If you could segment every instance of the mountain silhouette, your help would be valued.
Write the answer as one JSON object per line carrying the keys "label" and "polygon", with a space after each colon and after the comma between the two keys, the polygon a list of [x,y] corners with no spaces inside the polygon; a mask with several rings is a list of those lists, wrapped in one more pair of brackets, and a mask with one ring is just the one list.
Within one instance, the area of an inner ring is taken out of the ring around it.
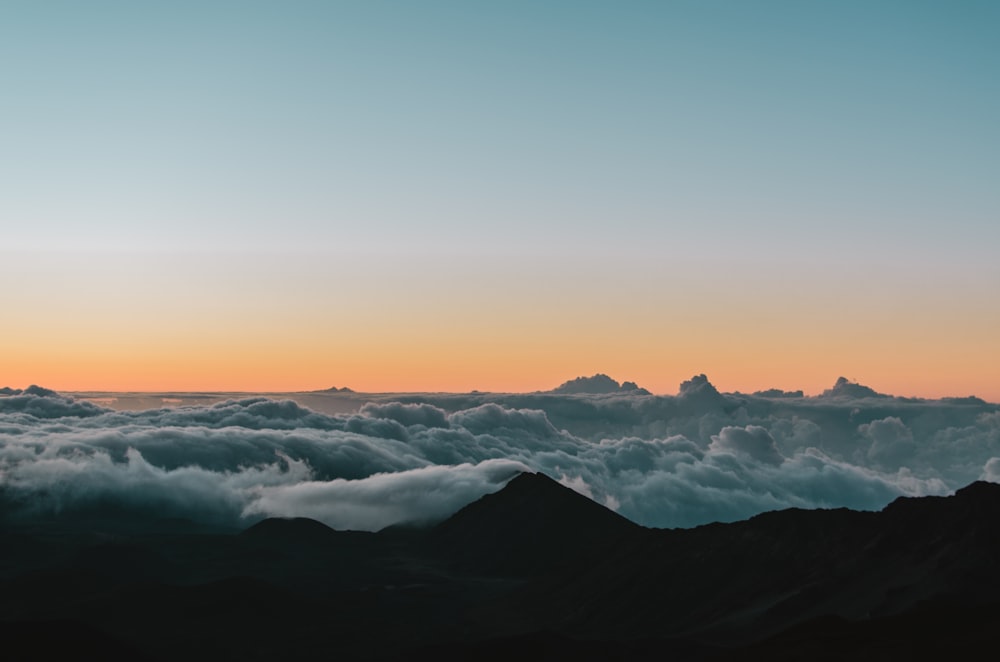
{"label": "mountain silhouette", "polygon": [[532,573],[543,572],[565,559],[588,554],[642,528],[607,508],[540,473],[525,473],[515,476],[501,491],[484,496],[461,510],[433,529],[432,540],[436,547],[456,563],[465,567],[512,573]]}
{"label": "mountain silhouette", "polygon": [[58,637],[74,637],[76,657],[197,661],[224,659],[312,659],[332,650],[345,659],[501,659],[564,654],[580,659],[873,659],[890,651],[969,656],[1000,626],[1000,485],[978,481],[947,497],[899,498],[879,512],[792,509],[761,514],[745,521],[672,530],[643,528],[542,474],[525,473],[431,528],[399,527],[377,533],[338,531],[309,519],[265,519],[239,533],[192,530],[155,518],[128,534],[129,519],[113,527],[93,520],[69,528],[47,520],[0,528],[0,635],[24,659],[60,659],[69,649],[49,644]]}

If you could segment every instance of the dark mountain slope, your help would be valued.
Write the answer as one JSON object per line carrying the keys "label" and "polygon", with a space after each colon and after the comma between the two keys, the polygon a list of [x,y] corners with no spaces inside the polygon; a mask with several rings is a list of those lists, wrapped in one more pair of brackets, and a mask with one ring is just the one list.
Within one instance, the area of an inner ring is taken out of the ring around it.
{"label": "dark mountain slope", "polygon": [[1000,626],[1000,485],[977,482],[949,497],[899,499],[880,512],[784,510],[729,524],[713,524],[688,530],[647,530],[541,474],[521,474],[500,491],[477,500],[432,529],[367,533],[336,531],[312,520],[265,520],[239,534],[153,531],[147,522],[133,535],[101,525],[95,533],[77,526],[47,529],[43,523],[0,533],[0,633],[30,647],[30,636],[60,628],[79,633],[84,651],[185,661],[226,659],[312,659],[322,654],[345,658],[408,658],[420,651],[445,659],[516,655],[530,659],[562,653],[581,659],[870,659],[896,651],[969,654],[973,647],[948,648],[953,638],[982,643]]}
{"label": "dark mountain slope", "polygon": [[817,617],[758,642],[705,657],[714,662],[731,662],[749,660],[833,662],[843,660],[862,662],[883,662],[887,660],[957,659],[964,660],[990,659],[1000,621],[1000,604],[981,605],[974,608],[958,603],[942,601],[919,605],[900,614],[867,620],[853,621],[834,616]]}
{"label": "dark mountain slope", "polygon": [[0,639],[4,658],[21,662],[62,662],[66,660],[101,660],[107,662],[158,662],[161,658],[147,654],[129,643],[79,621],[59,620],[13,623],[0,621]]}
{"label": "dark mountain slope", "polygon": [[521,473],[498,492],[487,495],[467,506],[433,529],[430,536],[431,549],[457,567],[483,572],[524,575],[549,573],[571,559],[584,558],[643,529],[639,526],[605,507],[540,473]]}
{"label": "dark mountain slope", "polygon": [[[526,588],[502,608],[531,614],[531,620],[540,626],[583,635],[618,637],[700,635],[736,641],[776,632],[802,621],[827,614],[856,619],[901,613],[929,600],[946,599],[970,605],[994,600],[1000,589],[1000,543],[996,529],[1000,497],[1000,485],[977,483],[951,497],[898,501],[879,513],[789,510],[763,514],[741,523],[708,525],[689,530],[650,530],[615,547],[587,568],[567,568]],[[564,579],[572,571],[572,582]]]}
{"label": "dark mountain slope", "polygon": [[308,518],[268,518],[252,526],[240,533],[241,537],[261,542],[268,541],[278,541],[283,543],[310,544],[329,544],[335,542],[338,532],[322,523]]}

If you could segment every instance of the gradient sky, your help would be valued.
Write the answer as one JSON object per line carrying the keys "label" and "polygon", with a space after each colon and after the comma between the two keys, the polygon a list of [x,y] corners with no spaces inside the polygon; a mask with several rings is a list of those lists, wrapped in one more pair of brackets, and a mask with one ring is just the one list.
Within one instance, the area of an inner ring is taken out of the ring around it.
{"label": "gradient sky", "polygon": [[0,384],[75,390],[300,390],[346,385],[359,390],[536,390],[599,371],[669,394],[694,373],[705,372],[720,389],[801,388],[816,394],[842,375],[901,396],[977,395],[1000,402],[1000,2],[681,2],[65,2],[0,0]]}

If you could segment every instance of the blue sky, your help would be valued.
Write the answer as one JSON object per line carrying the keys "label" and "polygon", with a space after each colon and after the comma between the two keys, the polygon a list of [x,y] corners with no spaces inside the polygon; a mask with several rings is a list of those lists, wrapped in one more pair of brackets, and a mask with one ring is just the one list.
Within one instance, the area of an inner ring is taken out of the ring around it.
{"label": "blue sky", "polygon": [[877,239],[953,244],[956,229],[996,239],[1000,90],[996,38],[1000,9],[993,3],[860,2],[392,3],[376,2],[94,3],[8,2],[3,4],[6,180],[16,184],[3,216],[20,218],[15,243],[49,246],[58,237],[99,247],[152,245],[272,247],[391,245],[394,238],[475,250],[484,240],[516,244],[522,231],[554,244],[633,244],[630,232],[661,242],[786,244],[814,234],[833,241],[855,230]]}
{"label": "blue sky", "polygon": [[[850,293],[836,288],[837,279],[888,282],[901,300],[913,299],[927,280],[957,291],[993,292],[1000,281],[994,253],[1000,234],[1000,46],[1000,5],[990,2],[5,2],[0,3],[0,84],[3,93],[0,174],[6,185],[0,208],[8,264],[36,280],[56,277],[31,271],[38,254],[68,254],[67,264],[106,254],[204,255],[225,271],[239,271],[247,255],[272,254],[270,277],[278,281],[303,257],[379,265],[393,277],[431,281],[426,259],[459,280],[469,261],[497,263],[494,288],[508,281],[513,263],[532,271],[592,278],[594,270],[694,288],[687,275],[699,268],[718,280],[797,278],[840,303]],[[968,309],[957,323],[983,324],[982,314]],[[384,293],[366,282],[352,285],[376,297]],[[620,276],[613,286],[627,291],[630,281]]]}

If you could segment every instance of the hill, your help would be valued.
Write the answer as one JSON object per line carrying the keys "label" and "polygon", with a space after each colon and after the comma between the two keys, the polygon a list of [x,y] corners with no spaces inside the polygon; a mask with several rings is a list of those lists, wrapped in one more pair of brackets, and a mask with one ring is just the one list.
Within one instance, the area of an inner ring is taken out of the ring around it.
{"label": "hill", "polygon": [[557,649],[581,659],[745,659],[752,657],[869,656],[912,636],[908,650],[973,650],[949,648],[956,636],[980,643],[1000,624],[1000,531],[1000,485],[977,481],[952,496],[898,499],[879,512],[793,509],[762,514],[745,521],[686,529],[644,529],[542,474],[524,473],[432,528],[395,528],[377,533],[338,532],[310,519],[264,520],[240,533],[205,532],[149,523],[130,534],[121,526],[89,531],[84,527],[48,529],[44,522],[0,531],[0,628],[14,649],[59,657],[52,647],[31,647],[27,633],[76,633],[75,656],[115,659],[212,660],[221,657],[311,659],[335,642],[338,656],[352,659],[404,659],[431,653],[438,659],[493,658],[508,650],[529,658]]}

